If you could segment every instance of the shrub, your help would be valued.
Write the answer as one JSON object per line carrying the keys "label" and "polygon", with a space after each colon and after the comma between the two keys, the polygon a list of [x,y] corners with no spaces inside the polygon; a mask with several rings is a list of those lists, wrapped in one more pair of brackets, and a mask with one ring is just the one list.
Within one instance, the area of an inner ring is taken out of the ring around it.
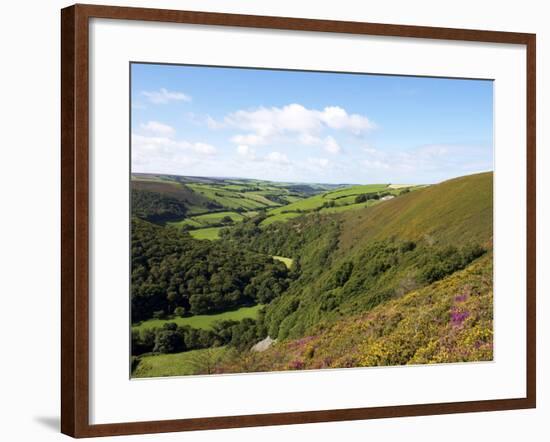
{"label": "shrub", "polygon": [[153,312],[153,313],[152,317],[155,319],[163,319],[165,317],[165,313],[164,310],[160,310]]}
{"label": "shrub", "polygon": [[176,316],[183,317],[185,314],[185,309],[183,307],[179,306],[174,309],[174,313]]}

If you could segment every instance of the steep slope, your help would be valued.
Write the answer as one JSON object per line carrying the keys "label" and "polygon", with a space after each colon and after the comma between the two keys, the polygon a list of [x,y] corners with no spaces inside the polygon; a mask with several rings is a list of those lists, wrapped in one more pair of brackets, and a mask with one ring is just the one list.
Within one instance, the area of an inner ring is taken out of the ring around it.
{"label": "steep slope", "polygon": [[265,352],[252,354],[247,358],[239,357],[229,358],[218,368],[218,372],[262,371],[379,366],[476,361],[490,361],[493,357],[492,294],[492,254],[488,254],[466,268],[442,280],[381,305],[366,313],[342,319],[328,327],[318,327],[308,336],[275,344]]}
{"label": "steep slope", "polygon": [[492,250],[492,172],[454,179],[410,193],[374,206],[351,212],[331,215],[318,214],[306,216],[260,228],[251,221],[230,232],[224,240],[237,243],[242,247],[272,255],[285,256],[294,259],[293,270],[300,275],[286,292],[266,308],[265,324],[272,338],[291,339],[309,335],[319,327],[328,327],[338,321],[372,309],[415,290],[422,289],[459,271]]}
{"label": "steep slope", "polygon": [[493,200],[493,173],[489,172],[457,178],[413,192],[363,211],[344,215],[340,245],[344,249],[351,247],[355,244],[394,236],[411,240],[424,239],[442,244],[455,244],[465,240],[469,241],[486,242],[492,240]]}
{"label": "steep slope", "polygon": [[[183,218],[184,215],[198,211],[204,211],[208,209],[220,209],[222,208],[185,185],[175,181],[147,180],[132,180],[131,184],[132,194],[132,211],[141,218],[155,222],[163,222]],[[177,206],[177,210],[173,209]]]}

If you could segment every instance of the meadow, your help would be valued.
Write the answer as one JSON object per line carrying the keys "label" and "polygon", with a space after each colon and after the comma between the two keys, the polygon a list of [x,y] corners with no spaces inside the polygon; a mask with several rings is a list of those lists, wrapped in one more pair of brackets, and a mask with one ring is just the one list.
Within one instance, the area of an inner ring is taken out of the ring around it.
{"label": "meadow", "polygon": [[150,319],[133,325],[131,329],[138,331],[157,328],[162,328],[163,325],[167,323],[174,323],[180,326],[189,326],[198,329],[212,329],[213,325],[217,322],[230,320],[237,321],[247,318],[255,319],[263,305],[254,305],[256,306],[244,307],[215,314],[205,315],[196,315],[185,317],[171,317],[163,319]]}
{"label": "meadow", "polygon": [[220,235],[220,227],[211,227],[207,228],[203,228],[190,231],[190,234],[193,238],[201,240],[215,240],[219,239]]}
{"label": "meadow", "polygon": [[283,262],[289,270],[291,268],[293,263],[293,259],[286,257],[278,256],[274,255],[273,258],[274,259]]}
{"label": "meadow", "polygon": [[205,349],[193,350],[181,353],[169,354],[145,355],[140,358],[140,362],[135,371],[133,372],[132,377],[137,378],[142,378],[193,375],[199,373],[208,374],[210,366],[212,372],[218,361],[223,355],[225,347],[214,347]]}

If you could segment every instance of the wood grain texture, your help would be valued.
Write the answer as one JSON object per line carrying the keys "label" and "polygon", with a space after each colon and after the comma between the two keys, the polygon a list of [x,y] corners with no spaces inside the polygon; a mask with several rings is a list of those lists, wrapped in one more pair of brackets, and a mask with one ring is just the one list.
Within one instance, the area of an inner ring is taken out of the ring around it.
{"label": "wood grain texture", "polygon": [[[88,5],[74,5],[61,11],[61,82],[61,291],[61,431],[73,437],[85,437],[276,425],[472,412],[532,408],[536,406],[536,205],[535,147],[536,143],[536,41],[534,34],[336,21],[135,8]],[[527,221],[527,366],[527,397],[497,400],[312,411],[293,413],[282,413],[93,425],[89,425],[89,292],[89,245],[88,180],[89,176],[88,25],[91,17],[125,20],[137,20],[193,24],[385,36],[518,44],[525,45],[527,49]]]}

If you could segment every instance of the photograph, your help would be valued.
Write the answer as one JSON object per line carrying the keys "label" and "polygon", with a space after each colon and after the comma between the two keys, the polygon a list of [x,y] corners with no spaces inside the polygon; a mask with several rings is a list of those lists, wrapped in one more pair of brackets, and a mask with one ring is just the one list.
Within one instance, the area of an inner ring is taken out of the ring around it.
{"label": "photograph", "polygon": [[129,369],[131,378],[385,367],[456,363],[493,363],[493,260],[494,82],[489,79],[448,78],[337,72],[130,62],[130,86],[130,214],[130,342]]}

